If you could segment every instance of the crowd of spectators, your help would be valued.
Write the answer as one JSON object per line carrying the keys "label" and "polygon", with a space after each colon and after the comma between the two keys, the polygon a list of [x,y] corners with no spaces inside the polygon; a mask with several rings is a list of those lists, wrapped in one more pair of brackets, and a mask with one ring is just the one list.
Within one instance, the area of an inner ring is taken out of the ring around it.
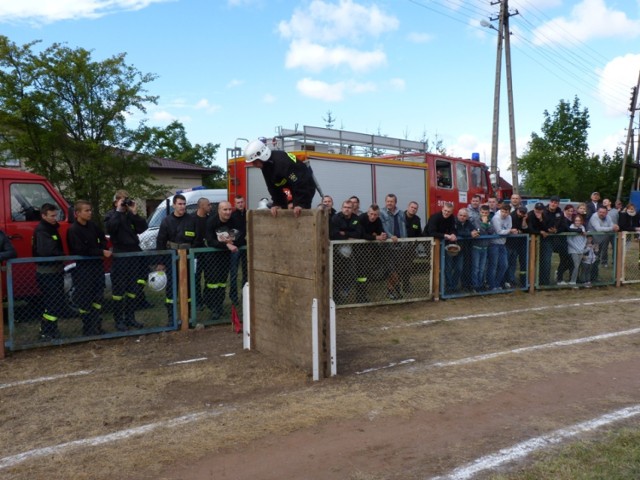
{"label": "crowd of spectators", "polygon": [[[325,196],[320,207],[330,211],[330,240],[361,239],[375,241],[393,241],[385,252],[387,297],[398,300],[412,290],[407,258],[416,254],[415,247],[396,242],[398,238],[429,237],[439,239],[444,249],[444,287],[447,294],[506,290],[528,287],[528,236],[535,235],[539,241],[537,283],[541,286],[559,285],[588,287],[598,280],[601,269],[610,268],[616,231],[640,232],[640,218],[633,203],[627,205],[600,198],[599,192],[593,192],[588,202],[562,205],[558,196],[552,196],[546,205],[541,202],[526,206],[518,193],[503,203],[493,195],[484,202],[479,195],[472,196],[468,206],[455,212],[453,203],[444,203],[441,210],[432,214],[423,229],[418,215],[419,203],[410,201],[405,212],[397,207],[397,197],[393,194],[386,195],[384,208],[372,204],[365,213],[355,214],[360,202],[356,196],[342,202],[341,210],[334,214],[332,197]],[[346,298],[354,288],[358,303],[366,300],[367,265],[372,259],[366,247],[354,249],[343,247],[335,250],[334,263],[347,272],[334,285],[334,298]]]}

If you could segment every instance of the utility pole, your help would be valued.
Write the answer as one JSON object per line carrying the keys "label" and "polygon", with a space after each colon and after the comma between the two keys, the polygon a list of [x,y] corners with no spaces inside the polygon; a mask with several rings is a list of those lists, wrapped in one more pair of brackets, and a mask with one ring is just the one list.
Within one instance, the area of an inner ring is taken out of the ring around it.
{"label": "utility pole", "polygon": [[490,4],[493,5],[500,4],[500,12],[498,17],[490,18],[491,21],[499,20],[499,25],[497,29],[487,22],[482,20],[481,25],[498,31],[498,39],[496,55],[496,66],[494,92],[493,125],[491,160],[491,172],[498,182],[498,154],[499,120],[501,85],[501,74],[503,43],[505,50],[505,56],[507,87],[510,141],[511,157],[512,183],[514,193],[519,193],[519,185],[517,163],[515,124],[512,79],[509,21],[510,16],[520,14],[516,9],[514,13],[509,13],[508,0],[499,0]]}
{"label": "utility pole", "polygon": [[629,109],[630,113],[628,132],[622,164],[620,177],[619,178],[619,183],[616,200],[620,200],[623,186],[626,167],[627,158],[629,154],[629,150],[633,140],[633,123],[636,109],[638,94],[638,90],[640,86],[640,73],[637,84],[632,88],[630,105]]}

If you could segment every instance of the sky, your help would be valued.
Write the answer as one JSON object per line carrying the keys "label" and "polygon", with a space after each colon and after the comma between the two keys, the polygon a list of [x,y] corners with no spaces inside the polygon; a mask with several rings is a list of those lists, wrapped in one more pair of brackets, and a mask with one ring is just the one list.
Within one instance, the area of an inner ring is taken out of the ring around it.
{"label": "sky", "polygon": [[[190,142],[221,144],[216,164],[226,166],[226,148],[245,147],[245,139],[274,136],[279,128],[325,127],[329,112],[335,121],[333,128],[412,140],[440,138],[449,155],[468,158],[476,151],[488,165],[491,158],[499,3],[486,0],[5,0],[0,3],[0,33],[19,45],[41,39],[38,49],[58,43],[91,51],[95,62],[126,52],[126,63],[142,72],[158,75],[147,87],[149,94],[160,96],[157,104],[131,116],[132,127],[144,118],[149,125],[164,127],[175,119],[183,123]],[[561,100],[572,102],[576,96],[590,113],[589,147],[595,154],[611,153],[627,139],[631,89],[638,81],[640,69],[640,0],[508,0],[517,155],[524,153],[533,132],[540,133],[545,110],[552,114]],[[502,176],[509,178],[510,153],[504,53],[502,63],[498,160]]]}

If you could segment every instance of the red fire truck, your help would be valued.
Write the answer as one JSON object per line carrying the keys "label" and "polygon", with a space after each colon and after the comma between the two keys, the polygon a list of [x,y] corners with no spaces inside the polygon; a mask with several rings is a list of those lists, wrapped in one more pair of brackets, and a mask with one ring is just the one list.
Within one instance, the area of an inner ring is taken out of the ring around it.
{"label": "red fire truck", "polygon": [[[284,150],[295,154],[298,159],[309,163],[324,194],[332,196],[338,210],[342,201],[354,195],[358,196],[363,210],[373,203],[384,205],[385,196],[393,192],[398,198],[398,207],[404,209],[410,201],[417,201],[421,209],[420,215],[424,218],[440,210],[445,202],[452,202],[456,209],[467,206],[472,196],[478,194],[485,200],[493,191],[488,167],[475,154],[473,159],[456,158],[427,152],[427,143],[332,129],[304,126],[302,131],[280,129],[277,136],[265,141],[270,148]],[[269,196],[260,171],[250,164],[246,164],[242,155],[242,147],[227,148],[228,185],[229,199],[242,194],[247,200],[248,208],[256,208],[260,200]],[[321,204],[321,197],[316,193],[314,204]]]}

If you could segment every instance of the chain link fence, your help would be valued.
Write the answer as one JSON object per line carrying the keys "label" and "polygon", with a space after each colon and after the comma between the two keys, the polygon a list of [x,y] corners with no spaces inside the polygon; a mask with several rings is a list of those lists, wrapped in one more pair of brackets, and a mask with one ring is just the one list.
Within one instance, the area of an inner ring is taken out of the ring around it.
{"label": "chain link fence", "polygon": [[239,248],[237,252],[231,252],[227,249],[203,248],[190,249],[189,256],[190,286],[190,325],[195,326],[199,324],[207,326],[232,322],[233,308],[240,319],[242,318],[242,294],[244,284],[248,282],[247,259],[247,248],[243,246]]}
{"label": "chain link fence", "polygon": [[357,306],[423,300],[432,298],[432,286],[433,240],[428,238],[400,239],[396,242],[356,240],[330,242],[329,260],[330,264],[330,280],[332,297],[337,307]]}
{"label": "chain link fence", "polygon": [[554,234],[544,237],[538,237],[536,252],[536,289],[564,288],[571,287],[576,288],[616,284],[616,273],[617,245],[615,233],[588,232],[586,235],[572,233]]}
{"label": "chain link fence", "polygon": [[507,238],[497,235],[490,235],[468,239],[460,239],[454,244],[442,244],[440,251],[440,295],[444,298],[451,298],[524,289],[528,288],[529,266],[529,235],[511,235]]}
{"label": "chain link fence", "polygon": [[[176,286],[175,276],[177,256],[174,251],[161,252],[143,252],[115,254],[106,262],[101,258],[82,257],[76,256],[14,259],[7,262],[7,296],[8,338],[7,345],[10,350],[16,350],[51,344],[73,343],[91,338],[121,336],[173,329],[177,327],[175,306],[166,299],[175,298]],[[159,263],[166,265],[163,273],[154,273]],[[13,294],[19,290],[19,297]]]}
{"label": "chain link fence", "polygon": [[640,251],[639,247],[640,243],[640,234],[633,232],[623,232],[622,253],[622,264],[621,279],[622,283],[640,283]]}

